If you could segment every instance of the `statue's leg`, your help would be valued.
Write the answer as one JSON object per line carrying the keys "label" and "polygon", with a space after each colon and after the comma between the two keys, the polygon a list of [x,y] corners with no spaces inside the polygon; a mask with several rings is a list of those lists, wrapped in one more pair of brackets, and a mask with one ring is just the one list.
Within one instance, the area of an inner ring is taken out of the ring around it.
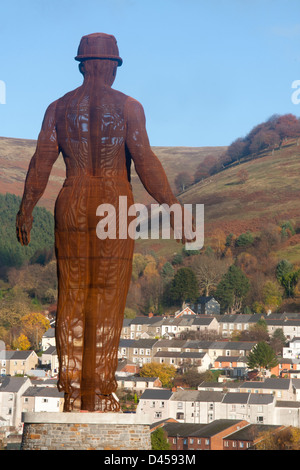
{"label": "statue's leg", "polygon": [[82,409],[90,411],[119,411],[119,404],[114,397],[117,386],[115,375],[118,364],[118,349],[123,322],[126,299],[131,279],[132,260],[134,244],[134,240],[128,238],[124,240],[114,239],[99,240],[96,235],[96,231],[90,231],[91,239],[89,262],[90,266],[90,279],[91,283],[85,309],[84,338],[84,345],[82,368],[82,382],[81,386],[82,396]]}

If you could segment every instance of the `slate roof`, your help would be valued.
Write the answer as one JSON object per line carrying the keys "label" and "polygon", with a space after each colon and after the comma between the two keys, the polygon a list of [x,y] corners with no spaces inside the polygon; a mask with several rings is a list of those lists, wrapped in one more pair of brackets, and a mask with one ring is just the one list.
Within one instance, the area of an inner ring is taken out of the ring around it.
{"label": "slate roof", "polygon": [[27,380],[28,382],[30,384],[29,378],[25,377],[14,377],[6,376],[2,378],[0,378],[0,392],[8,392],[17,393]]}
{"label": "slate roof", "polygon": [[250,424],[236,431],[229,435],[224,439],[229,440],[252,441],[253,441],[258,438],[261,433],[269,431],[274,431],[278,430],[283,426],[279,425],[270,425],[254,424]]}
{"label": "slate roof", "polygon": [[43,336],[46,337],[51,338],[55,337],[55,328],[49,328],[44,334]]}
{"label": "slate roof", "polygon": [[254,393],[250,393],[248,404],[259,405],[267,405],[274,402],[275,398],[273,394],[269,394],[263,393],[265,394]]}
{"label": "slate roof", "polygon": [[291,382],[290,379],[276,378],[269,378],[262,382],[258,381],[249,381],[245,382],[240,385],[239,384],[239,388],[258,389],[267,389],[288,390],[290,387]]}
{"label": "slate roof", "polygon": [[233,420],[219,419],[221,420],[216,420],[211,423],[205,424],[199,424],[177,423],[166,423],[164,427],[169,437],[197,437],[208,438],[216,435],[230,427],[241,422],[241,420]]}
{"label": "slate roof", "polygon": [[60,398],[64,397],[64,392],[59,392],[57,388],[53,387],[39,387],[31,386],[24,392],[22,396],[25,397],[31,397],[35,396],[46,397],[54,397]]}
{"label": "slate roof", "polygon": [[222,403],[231,404],[247,404],[249,399],[249,393],[237,392],[230,392],[225,394],[223,399]]}
{"label": "slate roof", "polygon": [[170,399],[173,393],[172,390],[164,389],[157,389],[153,390],[145,390],[141,396],[140,398],[141,400],[145,399],[160,400],[166,400]]}

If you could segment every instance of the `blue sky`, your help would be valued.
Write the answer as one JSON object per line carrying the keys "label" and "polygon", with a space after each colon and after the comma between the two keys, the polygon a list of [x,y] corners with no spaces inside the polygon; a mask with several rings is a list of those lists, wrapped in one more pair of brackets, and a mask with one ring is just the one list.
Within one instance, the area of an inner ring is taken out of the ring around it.
{"label": "blue sky", "polygon": [[188,146],[192,147],[229,145],[236,138],[246,135],[255,125],[267,119],[273,114],[292,113],[300,117],[300,104],[296,105],[291,101],[293,81],[300,79],[300,0],[60,0],[11,0],[1,4],[0,48],[1,54],[0,79],[6,85],[6,103],[0,105],[0,136],[33,139],[37,138],[45,110],[48,104],[82,83],[82,77],[78,70],[78,64],[74,59],[80,39],[83,35],[95,32],[103,32],[115,35],[123,62],[113,87],[139,100],[144,106],[150,143],[154,146]]}

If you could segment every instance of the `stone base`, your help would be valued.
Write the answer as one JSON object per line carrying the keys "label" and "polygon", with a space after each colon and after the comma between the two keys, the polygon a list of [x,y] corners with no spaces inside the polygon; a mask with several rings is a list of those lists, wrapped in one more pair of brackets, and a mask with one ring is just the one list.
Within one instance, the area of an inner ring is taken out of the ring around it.
{"label": "stone base", "polygon": [[22,420],[24,423],[21,450],[105,450],[109,451],[122,450],[151,450],[150,425],[150,421],[145,417],[138,417],[134,414],[118,413],[76,412],[66,413],[42,412],[38,413],[32,412],[27,412],[22,414]]}

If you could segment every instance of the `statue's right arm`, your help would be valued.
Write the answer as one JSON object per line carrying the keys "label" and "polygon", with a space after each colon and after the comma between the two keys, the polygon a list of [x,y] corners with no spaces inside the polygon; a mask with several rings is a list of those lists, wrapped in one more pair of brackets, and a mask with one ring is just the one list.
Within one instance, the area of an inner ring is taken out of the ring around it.
{"label": "statue's right arm", "polygon": [[136,171],[142,183],[149,194],[160,204],[166,203],[170,206],[175,203],[179,203],[173,193],[164,170],[159,160],[152,150],[149,141],[146,129],[146,121],[144,111],[142,105],[137,101],[132,98],[128,98],[126,102],[126,117],[127,129],[126,144],[135,166]]}

